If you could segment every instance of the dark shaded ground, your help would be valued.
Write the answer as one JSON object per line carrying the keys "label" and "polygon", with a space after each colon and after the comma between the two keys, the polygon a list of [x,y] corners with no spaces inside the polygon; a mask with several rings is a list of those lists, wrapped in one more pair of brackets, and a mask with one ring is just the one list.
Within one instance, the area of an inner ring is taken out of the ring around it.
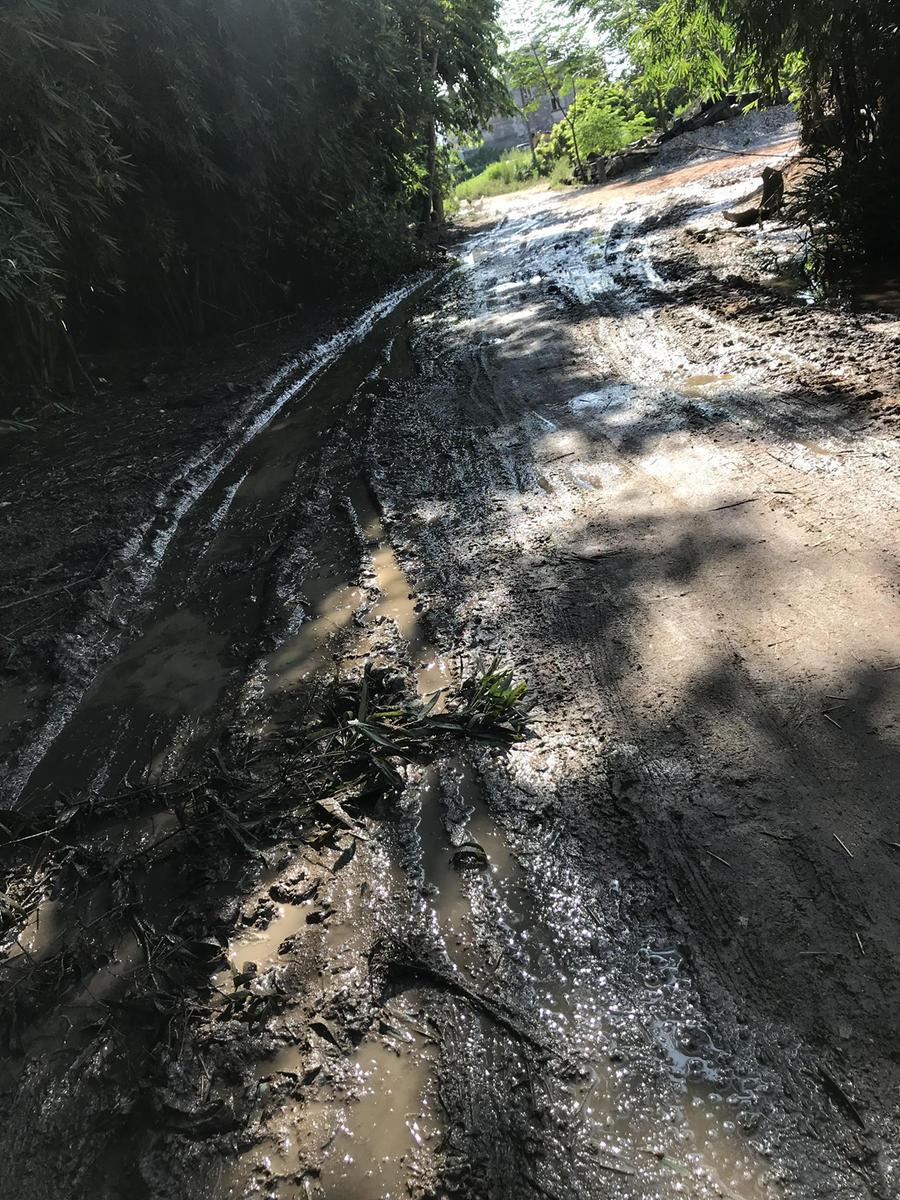
{"label": "dark shaded ground", "polygon": [[[146,591],[181,517],[222,474],[262,413],[314,365],[317,349],[364,310],[364,304],[324,310],[314,319],[285,322],[192,349],[178,349],[151,359],[125,355],[89,363],[99,391],[48,404],[27,416],[31,429],[0,428],[0,645],[0,780],[13,795],[23,782],[15,763],[24,745],[44,728],[65,692],[77,695],[118,645],[134,642]],[[206,514],[213,536],[216,509]],[[219,488],[220,506],[228,489]]]}

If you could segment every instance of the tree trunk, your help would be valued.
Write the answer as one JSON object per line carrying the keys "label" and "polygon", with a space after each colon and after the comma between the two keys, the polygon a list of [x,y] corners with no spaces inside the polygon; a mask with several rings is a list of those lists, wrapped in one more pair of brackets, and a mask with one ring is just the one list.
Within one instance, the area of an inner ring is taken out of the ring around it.
{"label": "tree trunk", "polygon": [[534,141],[534,137],[527,114],[527,102],[525,96],[525,90],[522,86],[519,90],[521,105],[520,113],[528,135],[532,164],[535,174],[539,174],[539,165],[535,149]]}
{"label": "tree trunk", "polygon": [[444,221],[444,213],[443,196],[438,171],[436,127],[435,118],[431,118],[429,129],[428,158],[429,199],[429,218],[432,223],[439,224]]}
{"label": "tree trunk", "polygon": [[[562,100],[558,98],[549,77],[544,63],[540,57],[536,46],[532,43],[531,52],[546,87],[551,100],[557,99],[564,118],[569,127],[577,170],[579,175],[582,173],[582,163],[574,123],[569,115],[569,111],[563,108]],[[573,79],[573,103],[571,107],[575,105],[575,88]]]}
{"label": "tree trunk", "polygon": [[436,46],[433,54],[429,89],[430,111],[426,136],[426,192],[423,198],[422,215],[424,225],[443,221],[443,202],[437,170],[437,145],[436,118],[434,110],[434,96],[438,63],[438,50]]}
{"label": "tree trunk", "polygon": [[575,105],[577,97],[577,91],[573,82],[573,99],[569,109],[564,111],[564,116],[569,128],[578,175],[583,177],[583,168],[574,121],[570,116],[570,111]]}

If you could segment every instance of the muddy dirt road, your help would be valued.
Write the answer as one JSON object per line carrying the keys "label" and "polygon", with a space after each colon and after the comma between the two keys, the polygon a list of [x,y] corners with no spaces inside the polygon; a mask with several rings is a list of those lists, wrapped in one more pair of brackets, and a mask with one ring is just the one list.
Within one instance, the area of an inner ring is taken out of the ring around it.
{"label": "muddy dirt road", "polygon": [[[75,649],[85,667],[63,683],[8,773],[9,837],[54,856],[53,895],[41,894],[38,850],[7,892],[3,989],[9,1029],[1,1086],[7,1152],[0,1168],[0,1197],[289,1197],[378,1200],[396,1197],[885,1200],[900,1194],[900,808],[900,638],[896,544],[900,468],[892,419],[900,409],[900,319],[886,311],[837,312],[809,302],[783,273],[797,241],[787,228],[733,230],[721,214],[753,191],[762,164],[792,152],[785,140],[605,189],[508,197],[474,220],[455,267],[409,283],[306,366],[285,370],[240,436],[190,470],[127,550],[142,574],[113,637],[89,607]],[[529,736],[506,751],[464,740],[402,770],[403,788],[371,805],[331,802],[271,828],[239,819],[244,799],[289,780],[297,749],[282,739],[238,754],[234,737],[294,727],[310,694],[337,676],[357,688],[366,661],[386,688],[441,694],[449,712],[461,680],[498,654],[530,685]],[[200,762],[218,824],[188,825]],[[46,847],[59,814],[74,832]]]}

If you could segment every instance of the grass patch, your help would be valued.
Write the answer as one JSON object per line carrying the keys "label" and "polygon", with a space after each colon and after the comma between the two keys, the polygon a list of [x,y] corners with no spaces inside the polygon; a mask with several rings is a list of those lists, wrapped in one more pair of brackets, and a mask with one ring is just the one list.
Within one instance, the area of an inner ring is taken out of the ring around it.
{"label": "grass patch", "polygon": [[537,177],[530,152],[526,150],[509,150],[498,161],[491,163],[479,174],[457,185],[455,192],[456,199],[460,201],[468,201],[517,191],[536,182]]}
{"label": "grass patch", "polygon": [[552,188],[563,188],[572,185],[574,181],[572,164],[566,156],[553,161],[551,170],[546,178],[546,184]]}

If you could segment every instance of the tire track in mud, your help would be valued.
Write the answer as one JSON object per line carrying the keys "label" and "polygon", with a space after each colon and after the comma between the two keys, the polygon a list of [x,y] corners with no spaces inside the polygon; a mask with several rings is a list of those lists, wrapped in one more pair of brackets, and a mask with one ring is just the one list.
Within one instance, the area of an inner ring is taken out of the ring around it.
{"label": "tire track in mud", "polygon": [[[127,737],[116,742],[95,728],[88,744],[83,733],[94,725],[98,705],[88,702],[58,761],[47,764],[46,787],[120,789],[119,771],[147,768],[145,719],[166,708],[164,691],[148,693],[146,676],[157,654],[186,653],[172,628],[188,592],[228,629],[236,676],[228,697],[217,691],[207,734],[221,729],[235,706],[251,721],[265,693],[273,696],[331,665],[330,650],[339,651],[342,632],[356,621],[386,624],[373,649],[391,657],[396,632],[409,633],[416,618],[361,476],[361,455],[372,371],[386,379],[403,370],[406,307],[375,328],[370,338],[321,380],[320,390],[304,394],[302,409],[290,412],[258,438],[221,481],[222,501],[217,491],[181,525],[182,544],[172,545],[149,628],[166,627],[167,637],[119,660],[111,669],[146,702],[131,704]],[[4,1107],[13,1099],[14,1148],[0,1173],[0,1195],[17,1179],[34,1194],[72,1196],[65,1181],[96,1196],[132,1194],[126,1181],[136,1159],[141,1159],[143,1184],[152,1195],[191,1195],[200,1178],[228,1178],[219,1146],[209,1160],[182,1152],[175,1137],[172,1161],[184,1169],[179,1182],[154,1148],[154,1141],[172,1147],[172,1121],[160,1128],[160,1113],[146,1113],[143,1100],[160,1064],[155,1062],[133,1120],[118,1145],[131,1147],[132,1163],[119,1162],[119,1149],[105,1142],[134,1101],[126,1085],[115,1079],[116,1055],[109,1046],[86,1046],[77,1061],[90,1064],[83,1077],[69,1063],[68,1038],[46,1058],[39,1053],[42,1026],[18,1031],[28,1049],[3,1078]],[[111,943],[97,981],[110,976],[111,991],[95,998],[101,1031],[109,1020],[103,1009],[151,959],[143,939]],[[172,834],[168,828],[153,828],[146,842],[140,817],[103,830],[97,850],[143,853]],[[298,921],[312,930],[292,902],[257,947],[262,956],[278,957],[282,944],[296,939]],[[171,1107],[187,1130],[204,1127],[193,1108],[183,1112],[183,1086],[174,1085],[155,1103]],[[22,953],[27,959],[55,941],[50,904]],[[242,1125],[226,1087],[223,1120],[211,1117],[207,1136],[211,1147],[221,1130]],[[142,914],[152,924],[184,890],[176,875],[163,875],[160,910]],[[191,705],[193,696],[177,676],[166,680],[182,705]],[[184,763],[160,760],[153,764],[166,780],[176,776]],[[328,933],[320,956],[324,965],[339,954]],[[98,775],[94,757],[112,756],[112,768]],[[271,878],[264,885],[265,911],[271,910]],[[210,542],[211,513],[223,516]],[[304,955],[315,963],[315,952],[301,946],[301,979]],[[197,1081],[198,1092],[209,1091],[210,1077]],[[203,738],[192,727],[193,753]],[[295,627],[297,615],[318,618]],[[88,1026],[94,1002],[84,1001]],[[309,636],[315,625],[325,628],[321,636]],[[100,1100],[94,1083],[107,1084]]]}
{"label": "tire track in mud", "polygon": [[[854,1130],[840,1099],[844,1060],[814,1054],[790,1025],[765,1019],[756,1003],[772,971],[743,941],[748,932],[696,844],[697,825],[678,827],[695,806],[739,832],[759,819],[734,790],[703,777],[727,764],[744,729],[760,723],[743,712],[749,696],[775,736],[780,712],[766,678],[739,664],[724,699],[740,711],[707,756],[702,741],[715,725],[693,685],[716,689],[662,639],[690,619],[690,638],[717,667],[745,646],[752,623],[734,604],[734,588],[698,573],[697,506],[658,465],[687,426],[662,363],[672,358],[645,312],[632,329],[633,288],[603,277],[600,299],[578,307],[563,298],[571,264],[579,271],[595,225],[546,200],[471,242],[461,272],[420,305],[409,334],[403,312],[330,379],[341,413],[313,427],[288,413],[248,462],[238,459],[166,557],[182,585],[205,592],[239,635],[232,706],[251,716],[260,696],[276,702],[300,681],[368,657],[417,669],[422,692],[451,677],[450,657],[507,654],[533,683],[535,736],[503,758],[485,749],[414,771],[399,805],[345,830],[336,846],[278,859],[249,891],[228,952],[231,966],[251,979],[285,978],[289,1003],[225,1064],[225,1096],[251,1098],[247,1112],[217,1107],[203,1060],[173,1073],[160,1096],[167,1125],[136,1123],[124,1145],[140,1159],[141,1185],[154,1200],[265,1196],[375,1200],[391,1195],[640,1200],[808,1200],[891,1196],[893,1119],[864,1092],[868,1131]],[[709,480],[699,502],[703,530],[723,525],[709,510],[757,456],[708,458]],[[713,623],[698,609],[658,620],[661,596],[702,581]],[[133,1163],[98,1175],[92,1193],[119,1197]],[[15,1130],[27,1147],[30,1122],[53,1121],[32,1093]],[[202,543],[216,566],[238,566],[233,587],[189,553]],[[653,683],[635,688],[650,643],[661,640]],[[745,513],[713,540],[721,551],[737,539]],[[813,747],[801,747],[800,761],[818,773]],[[702,827],[701,850],[723,847]],[[822,1061],[836,1090],[822,1091]],[[49,1075],[56,1105],[66,1088]]]}
{"label": "tire track in mud", "polygon": [[43,734],[26,751],[22,769],[12,782],[11,799],[20,788],[25,808],[39,807],[55,799],[62,779],[69,791],[92,787],[101,792],[118,789],[135,767],[141,772],[149,762],[151,779],[211,733],[249,666],[273,603],[270,580],[292,526],[291,512],[315,479],[307,474],[361,380],[375,364],[429,281],[417,280],[372,307],[356,324],[320,346],[300,368],[294,363],[276,374],[264,392],[262,407],[245,428],[232,432],[228,448],[187,466],[181,475],[190,487],[171,511],[161,496],[167,524],[155,535],[149,563],[142,563],[141,605],[121,643],[81,694],[68,688]]}
{"label": "tire track in mud", "polygon": [[[807,405],[807,411],[798,418],[798,403],[791,395],[791,375],[782,368],[792,367],[796,384],[812,392],[810,377],[827,390],[831,376],[811,358],[795,354],[780,342],[776,347],[778,384],[769,390],[775,402],[767,405],[766,422],[778,432],[777,451],[748,445],[743,454],[753,472],[766,480],[773,494],[798,498],[781,523],[783,572],[786,576],[791,549],[799,562],[806,547],[818,548],[832,542],[833,535],[801,541],[802,533],[821,534],[820,514],[842,513],[834,523],[838,538],[812,566],[803,566],[800,596],[811,576],[816,597],[806,607],[802,640],[794,636],[788,641],[829,645],[840,637],[833,615],[837,610],[856,625],[855,614],[874,605],[884,620],[871,622],[871,629],[889,628],[896,592],[885,556],[898,506],[896,471],[882,469],[892,457],[893,444],[870,436],[855,450],[852,439],[861,427],[830,429],[831,411],[823,404]],[[803,799],[799,807],[814,816],[806,828],[796,825],[790,837],[789,868],[798,880],[797,894],[813,897],[832,911],[832,926],[840,928],[849,907],[858,930],[873,923],[878,894],[847,875],[838,893],[820,882],[829,875],[827,849],[832,826],[844,824],[844,812],[818,814],[821,798],[828,795],[836,775],[846,774],[849,788],[856,789],[852,774],[833,762],[823,771],[821,749],[813,750],[806,738],[784,734],[783,698],[764,676],[754,672],[746,652],[756,639],[752,627],[744,620],[737,627],[718,612],[723,647],[734,664],[733,676],[743,678],[743,707],[755,712],[751,725],[765,731],[773,745],[783,744],[787,752],[788,768]],[[685,309],[665,307],[661,314],[674,328],[696,332],[697,322],[721,333],[730,347],[729,360],[715,369],[738,368],[754,349],[771,356],[773,326],[748,331],[693,305]],[[742,411],[756,424],[758,417],[731,384],[719,384],[718,415]],[[885,643],[877,635],[853,652],[856,664],[884,662]],[[854,570],[833,568],[822,556],[841,554],[869,584],[849,590],[846,581]],[[826,432],[816,440],[797,435],[798,420]],[[889,993],[894,990],[890,965],[883,960],[877,969]],[[840,526],[848,526],[848,509],[858,512],[849,543]],[[640,260],[653,253],[653,243],[632,252]],[[896,932],[882,927],[880,937],[896,942]],[[798,487],[790,472],[805,472],[804,486]],[[777,472],[765,464],[765,454],[777,461]],[[728,593],[720,593],[720,609],[728,608]],[[822,323],[833,326],[837,318],[826,312]],[[840,719],[843,696],[838,694],[835,709]],[[886,366],[895,358],[885,342]],[[841,369],[851,387],[853,373]],[[787,331],[795,327],[788,309]],[[832,692],[842,693],[847,689],[833,685]],[[673,289],[660,280],[662,292]],[[796,722],[798,730],[809,713]]]}
{"label": "tire track in mud", "polygon": [[[413,903],[400,925],[410,983],[442,1046],[436,1070],[439,1092],[448,1116],[440,1168],[446,1185],[475,1196],[554,1194],[606,1195],[609,1178],[633,1180],[634,1195],[655,1194],[685,1168],[681,1142],[674,1158],[659,1149],[655,1168],[636,1144],[633,1113],[642,1110],[637,1097],[612,1085],[611,1070],[597,1049],[597,993],[588,983],[578,996],[559,994],[586,935],[595,936],[597,918],[574,918],[581,932],[573,942],[573,901],[581,890],[570,881],[554,889],[555,902],[564,906],[558,918],[543,912],[539,898],[548,886],[548,865],[532,846],[533,871],[526,877],[505,848],[505,837],[485,823],[473,777],[452,782],[455,769],[449,764],[411,793],[398,829],[401,876],[414,884]],[[323,1161],[316,1187],[326,1197],[342,1195],[347,1187],[364,1196],[371,1175],[360,1169],[368,1163],[382,1189],[387,1179],[371,1157],[385,1133],[375,1113],[368,1107],[364,1104],[349,1107],[327,1167]],[[591,1091],[574,1090],[551,1060],[542,1061],[490,1013],[505,1011],[520,1014],[522,1029],[542,1029],[565,1048],[561,1053],[573,1064],[574,1078],[593,1076]],[[479,873],[459,881],[441,859],[459,838],[469,840],[473,833],[492,847],[489,859],[501,875]],[[598,1165],[596,1139],[583,1126],[596,1126],[592,1093],[616,1092],[625,1127]],[[700,1151],[698,1170],[711,1172],[698,1194],[714,1194],[717,1171],[747,1170],[740,1150],[728,1151],[725,1129]],[[506,486],[531,486],[534,472],[518,455],[507,472],[508,455],[489,439],[488,452]],[[470,457],[467,431],[461,430],[464,467],[451,470],[451,477],[469,482],[484,465],[484,455]],[[618,1039],[629,1046],[636,1036],[635,1061],[648,1053],[646,1034],[638,1034],[631,1017],[624,1017]],[[466,996],[483,994],[472,986],[498,994],[498,1000],[481,1000],[474,1011]],[[641,1156],[636,1164],[616,1162],[625,1143]],[[446,978],[436,995],[420,989],[422,972],[432,982]],[[581,1162],[571,1164],[574,1112]],[[433,803],[440,789],[445,819],[436,821]],[[474,984],[454,984],[461,963]],[[714,1142],[725,1157],[704,1161]],[[511,990],[504,999],[506,968],[512,967]],[[486,761],[481,774],[486,781],[497,768]],[[751,1197],[770,1195],[753,1181]],[[584,1025],[584,1045],[578,1045],[576,1029]],[[654,1127],[657,1146],[669,1143]],[[379,472],[373,482],[380,495]]]}
{"label": "tire track in mud", "polygon": [[[255,441],[265,435],[279,415],[317,386],[317,381],[357,345],[379,337],[379,327],[429,283],[419,277],[372,305],[355,323],[281,368],[266,384],[249,414],[236,419],[217,445],[207,447],[173,476],[156,500],[158,517],[136,532],[121,551],[112,575],[102,584],[120,603],[116,622],[126,633],[111,632],[110,612],[92,613],[70,637],[63,680],[42,730],[25,748],[5,784],[5,804],[10,807],[21,801],[23,792],[39,793],[41,767],[49,778],[58,773],[58,759],[67,755],[57,744],[74,724],[79,709],[104,685],[100,673],[135,644],[135,626],[146,626],[166,603],[175,610],[186,607],[182,596],[166,601],[167,580],[161,570],[165,558],[197,557],[202,562],[211,558],[210,547],[195,547],[198,522],[206,522],[214,541],[247,480],[235,468],[235,462],[253,461]],[[140,762],[148,746],[127,746],[129,736],[108,732],[94,739],[102,745],[104,738],[123,741],[124,756]],[[205,640],[201,629],[191,640],[197,648]],[[160,640],[167,645],[170,630],[163,627]],[[102,772],[96,777],[101,786],[108,780]],[[182,562],[171,574],[186,573]],[[69,783],[89,782],[75,777]],[[297,450],[304,446],[302,435]]]}

